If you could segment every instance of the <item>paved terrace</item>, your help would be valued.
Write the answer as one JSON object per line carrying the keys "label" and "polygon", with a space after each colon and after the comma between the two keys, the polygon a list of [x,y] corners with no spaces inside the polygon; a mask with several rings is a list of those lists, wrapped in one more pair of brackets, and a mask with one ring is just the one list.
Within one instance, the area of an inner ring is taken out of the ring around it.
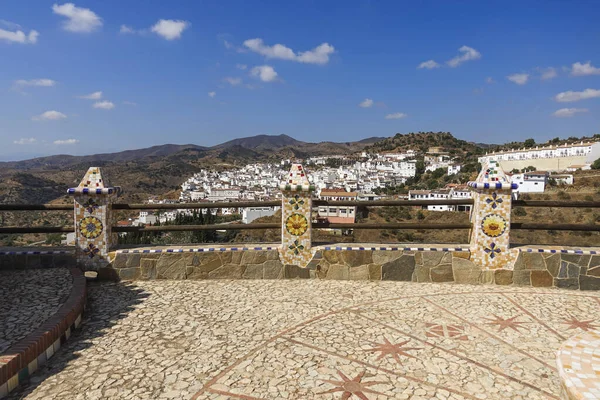
{"label": "paved terrace", "polygon": [[556,350],[568,337],[600,326],[600,299],[599,294],[550,289],[393,282],[363,282],[315,280],[235,281],[150,281],[130,283],[91,283],[88,288],[89,306],[83,326],[31,379],[30,383],[9,395],[9,399],[287,399],[548,399],[559,398],[559,382],[555,359]]}

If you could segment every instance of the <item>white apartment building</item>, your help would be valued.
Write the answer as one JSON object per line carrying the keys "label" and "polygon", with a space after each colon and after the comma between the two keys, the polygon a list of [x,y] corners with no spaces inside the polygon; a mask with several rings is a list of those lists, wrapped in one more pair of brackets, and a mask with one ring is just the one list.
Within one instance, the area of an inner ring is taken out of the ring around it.
{"label": "white apartment building", "polygon": [[451,175],[459,173],[461,169],[461,165],[457,164],[449,164],[447,168],[447,175]]}
{"label": "white apartment building", "polygon": [[[452,188],[450,189],[424,190],[410,190],[408,196],[408,200],[443,200],[447,199],[452,200],[472,198],[471,192],[465,188]],[[422,208],[431,211],[459,211],[463,212],[471,211],[471,205],[447,205],[442,204],[438,205],[430,205],[422,206]]]}
{"label": "white apartment building", "polygon": [[141,224],[145,225],[152,224],[156,224],[157,220],[158,220],[156,215],[151,211],[140,211],[138,219],[140,225]]}
{"label": "white apartment building", "polygon": [[568,145],[540,147],[538,146],[535,148],[514,150],[510,151],[494,153],[489,153],[484,156],[478,158],[479,163],[483,163],[491,160],[500,161],[507,161],[530,160],[545,158],[572,157],[573,156],[585,156],[592,152],[593,148],[600,147],[600,142],[590,143],[582,143]]}
{"label": "white apartment building", "polygon": [[548,172],[543,171],[530,172],[517,174],[512,175],[512,182],[518,184],[518,188],[514,190],[514,192],[523,193],[543,193],[548,180]]}
{"label": "white apartment building", "polygon": [[246,224],[250,223],[259,218],[267,216],[271,216],[275,214],[276,210],[281,207],[247,207],[242,209],[242,223]]}

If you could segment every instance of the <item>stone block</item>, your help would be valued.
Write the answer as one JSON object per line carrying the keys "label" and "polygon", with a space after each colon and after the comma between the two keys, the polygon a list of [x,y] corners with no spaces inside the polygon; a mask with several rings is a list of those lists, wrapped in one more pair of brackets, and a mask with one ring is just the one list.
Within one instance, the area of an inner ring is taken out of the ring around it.
{"label": "stone block", "polygon": [[553,286],[553,276],[547,271],[543,271],[535,270],[531,272],[531,285],[535,287],[549,287]]}
{"label": "stone block", "polygon": [[388,262],[395,260],[399,258],[403,255],[403,251],[390,251],[380,250],[372,251],[372,263],[382,265]]}
{"label": "stone block", "polygon": [[97,272],[97,280],[106,281],[113,281],[115,282],[119,280],[119,276],[116,270],[111,267],[112,266],[106,266],[108,267],[103,267],[98,269]]}
{"label": "stone block", "polygon": [[72,267],[76,265],[76,260],[74,255],[68,254],[63,254],[59,255],[55,255],[54,258],[54,266],[57,267]]}
{"label": "stone block", "polygon": [[127,266],[127,259],[128,254],[126,253],[117,253],[115,256],[113,262],[112,260],[112,265],[115,269],[128,267]]}
{"label": "stone block", "polygon": [[27,255],[26,263],[28,268],[40,268],[41,266],[41,256],[39,255]]}
{"label": "stone block", "polygon": [[156,267],[156,275],[157,279],[186,279],[186,266],[185,259],[178,254],[161,254],[160,258],[157,260]]}
{"label": "stone block", "polygon": [[545,258],[546,267],[547,269],[553,277],[557,277],[559,273],[561,262],[560,254],[553,254],[550,256]]}
{"label": "stone block", "polygon": [[368,269],[369,267],[369,279],[371,280],[378,281],[382,279],[382,266],[378,264],[369,264]]}
{"label": "stone block", "polygon": [[235,253],[240,254],[237,252],[225,251],[227,252],[223,252],[213,253],[213,254],[221,258],[222,265],[234,263],[232,262],[233,258],[233,253]]}
{"label": "stone block", "polygon": [[542,253],[537,253],[521,252],[518,257],[515,263],[514,270],[546,270],[546,265]]}
{"label": "stone block", "polygon": [[444,252],[430,251],[426,251],[422,252],[422,262],[423,266],[428,267],[434,267],[440,264],[442,259],[443,258],[445,254]]}
{"label": "stone block", "polygon": [[[243,255],[241,260],[241,264],[246,264],[244,265],[253,264],[261,264],[267,261],[267,256],[266,252],[262,251],[258,251],[254,250],[255,251],[246,251],[242,252]],[[232,263],[234,263],[233,260],[232,258]],[[239,252],[234,252],[237,253],[241,253]]]}
{"label": "stone block", "polygon": [[143,254],[138,253],[135,253],[131,254],[124,254],[128,257],[126,257],[125,267],[128,268],[133,268],[140,267],[140,262],[142,255]]}
{"label": "stone block", "polygon": [[588,264],[588,267],[591,269],[595,267],[600,267],[600,255],[596,255],[592,256]]}
{"label": "stone block", "polygon": [[317,266],[316,269],[316,276],[320,279],[325,279],[330,265],[326,260],[321,260]]}
{"label": "stone block", "polygon": [[530,286],[531,284],[531,271],[523,270],[518,270],[520,271],[515,270],[514,272],[513,270],[513,282],[515,285],[524,286]]}
{"label": "stone block", "polygon": [[249,264],[251,265],[246,265],[245,271],[243,273],[242,278],[245,279],[263,279],[263,265],[261,264]]}
{"label": "stone block", "polygon": [[423,263],[423,261],[422,252],[417,252],[415,255],[415,263],[418,265],[422,265]]}
{"label": "stone block", "polygon": [[579,265],[571,264],[568,265],[567,273],[569,278],[578,278],[580,274],[580,269]]}
{"label": "stone block", "polygon": [[478,284],[480,281],[481,269],[469,260],[464,259],[460,258],[453,258],[453,264],[452,266],[453,270],[454,282],[462,284]]}
{"label": "stone block", "polygon": [[483,284],[494,284],[495,272],[494,270],[482,270],[481,272],[480,279],[480,283]]}
{"label": "stone block", "polygon": [[131,268],[121,268],[117,270],[119,275],[120,280],[136,280],[140,278],[140,267],[133,267]]}
{"label": "stone block", "polygon": [[560,279],[554,278],[554,286],[559,288],[570,289],[576,290],[579,289],[579,279],[577,278],[568,278]]}
{"label": "stone block", "polygon": [[568,276],[568,269],[569,263],[565,261],[561,261],[561,263],[558,274],[556,277],[561,278],[567,278]]}
{"label": "stone block", "polygon": [[343,264],[331,264],[329,267],[326,277],[326,279],[341,280],[345,280],[349,279],[349,269],[351,268]]}
{"label": "stone block", "polygon": [[582,267],[586,267],[588,266],[592,256],[590,255],[583,255],[581,258],[581,259],[578,264],[578,265]]}
{"label": "stone block", "polygon": [[451,252],[445,252],[440,263],[441,264],[451,264],[452,262],[452,257],[453,257]]}
{"label": "stone block", "polygon": [[140,275],[139,279],[145,280],[149,280],[156,279],[157,274],[156,273],[156,265],[157,259],[152,259],[142,258],[140,261]]}
{"label": "stone block", "polygon": [[226,264],[208,273],[208,279],[238,279],[242,278],[246,268],[246,266],[237,264]]}
{"label": "stone block", "polygon": [[284,277],[287,279],[309,279],[310,277],[310,270],[306,269],[307,268],[302,268],[295,265],[286,264],[284,267]]}
{"label": "stone block", "polygon": [[353,251],[352,249],[348,251],[341,251],[340,258],[342,262],[340,264],[342,263],[350,267],[355,267],[363,265],[367,265],[373,263],[372,252],[365,250],[364,251],[360,250]]}
{"label": "stone block", "polygon": [[417,265],[413,273],[412,281],[415,282],[431,282],[431,276],[430,274],[431,268],[422,266],[423,265]]}
{"label": "stone block", "polygon": [[231,252],[231,258],[230,263],[235,264],[240,264],[244,262],[242,261],[245,254],[249,252],[238,251],[234,251],[236,252]]}
{"label": "stone block", "polygon": [[382,266],[382,280],[408,281],[412,281],[412,276],[415,269],[415,257],[410,255],[403,255],[396,260],[387,263]]}
{"label": "stone block", "polygon": [[277,257],[277,260],[267,260],[263,265],[263,279],[279,279],[283,278],[283,265]]}
{"label": "stone block", "polygon": [[456,252],[452,252],[452,257],[455,258],[459,258],[463,259],[470,260],[470,251],[454,251]]}
{"label": "stone block", "polygon": [[582,255],[574,254],[561,254],[561,260],[564,261],[579,265],[582,258]]}
{"label": "stone block", "polygon": [[453,282],[454,280],[452,264],[448,263],[449,264],[441,264],[437,266],[430,269],[431,282]]}
{"label": "stone block", "polygon": [[596,267],[588,269],[587,274],[589,276],[600,277],[600,266],[596,266]]}
{"label": "stone block", "polygon": [[369,265],[363,265],[355,267],[351,267],[349,271],[349,279],[352,280],[369,280],[369,267],[370,263]]}
{"label": "stone block", "polygon": [[495,271],[495,283],[498,285],[511,285],[513,282],[513,270],[498,269],[496,270]]}
{"label": "stone block", "polygon": [[53,255],[45,255],[40,258],[40,263],[42,268],[46,268],[53,267],[54,265],[54,259]]}
{"label": "stone block", "polygon": [[[279,261],[280,259],[278,250],[268,250],[264,252],[266,255],[268,261],[270,261],[274,260]],[[315,254],[315,257],[320,259],[322,256],[321,252],[319,251],[318,250]]]}
{"label": "stone block", "polygon": [[340,262],[339,253],[341,252],[334,250],[327,250],[323,251],[323,259],[329,263],[330,264],[335,264]]}
{"label": "stone block", "polygon": [[583,290],[600,290],[600,277],[581,275],[579,278],[580,289]]}

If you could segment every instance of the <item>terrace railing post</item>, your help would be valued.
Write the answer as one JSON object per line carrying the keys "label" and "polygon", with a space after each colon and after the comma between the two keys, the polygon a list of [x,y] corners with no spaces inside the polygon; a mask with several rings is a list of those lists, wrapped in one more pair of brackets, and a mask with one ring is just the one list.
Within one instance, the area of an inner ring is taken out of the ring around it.
{"label": "terrace railing post", "polygon": [[113,224],[112,201],[120,192],[120,187],[110,187],[98,167],[90,167],[78,187],[68,189],[68,193],[74,197],[74,215],[76,258],[78,266],[86,270],[97,270],[109,264],[108,253],[112,245],[116,243],[116,233],[113,233],[111,228]]}
{"label": "terrace railing post", "polygon": [[471,216],[472,228],[470,243],[471,258],[475,264],[485,269],[509,268],[513,260],[509,250],[510,238],[510,226],[512,191],[519,186],[511,182],[502,169],[497,161],[491,160],[488,164],[484,164],[482,170],[478,176],[477,180],[468,182],[473,191],[474,203]]}
{"label": "terrace railing post", "polygon": [[282,243],[280,249],[280,256],[284,265],[295,265],[302,268],[306,267],[311,260],[312,256],[311,250],[312,234],[312,200],[311,195],[315,188],[310,184],[302,164],[292,164],[292,166],[286,180],[281,183],[280,187],[282,194]]}

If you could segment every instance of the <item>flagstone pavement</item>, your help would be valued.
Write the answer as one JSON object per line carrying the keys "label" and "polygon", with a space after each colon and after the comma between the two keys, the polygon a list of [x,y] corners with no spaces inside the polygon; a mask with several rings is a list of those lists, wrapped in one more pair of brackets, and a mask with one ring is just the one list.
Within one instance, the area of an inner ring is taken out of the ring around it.
{"label": "flagstone pavement", "polygon": [[600,328],[600,293],[553,289],[386,282],[295,280],[237,281],[152,281],[129,283],[91,283],[88,287],[88,307],[83,326],[27,384],[10,395],[10,399],[366,399],[559,399],[560,393],[555,355],[561,343],[574,334]]}

